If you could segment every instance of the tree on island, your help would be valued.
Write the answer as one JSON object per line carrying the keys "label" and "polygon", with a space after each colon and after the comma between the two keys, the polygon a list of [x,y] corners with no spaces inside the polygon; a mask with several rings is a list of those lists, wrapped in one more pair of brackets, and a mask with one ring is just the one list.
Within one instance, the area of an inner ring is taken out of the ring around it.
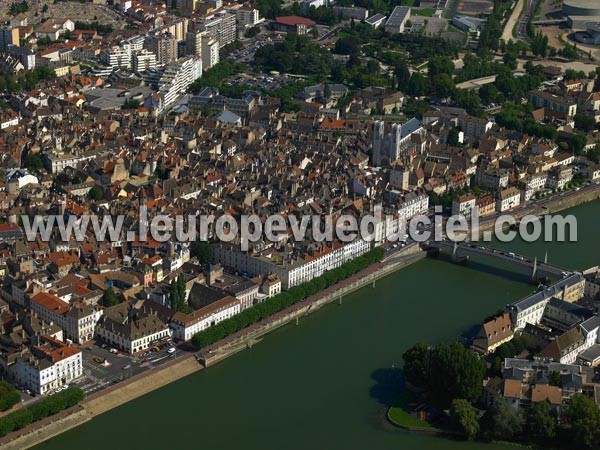
{"label": "tree on island", "polygon": [[570,398],[566,413],[571,427],[573,448],[586,449],[597,449],[600,445],[600,411],[592,398],[583,394],[576,394]]}
{"label": "tree on island", "polygon": [[119,303],[119,299],[118,297],[112,288],[113,287],[109,287],[104,293],[102,298],[102,302],[103,306],[108,307],[113,306]]}
{"label": "tree on island", "polygon": [[478,414],[477,411],[470,402],[464,399],[453,399],[450,412],[450,426],[457,431],[465,434],[468,440],[473,440],[477,437],[479,430]]}
{"label": "tree on island", "polygon": [[499,398],[494,403],[486,412],[482,417],[480,424],[482,432],[482,436],[486,439],[491,440],[512,440],[523,432],[524,419],[522,413],[517,409],[512,406],[503,398]]}
{"label": "tree on island", "polygon": [[441,344],[434,347],[430,354],[428,372],[428,392],[432,401],[442,406],[448,406],[453,399],[462,398],[472,402],[476,401],[481,395],[483,379],[485,374],[486,366],[485,361],[474,352],[457,343],[451,345]]}
{"label": "tree on island", "polygon": [[427,382],[427,368],[428,348],[426,344],[422,343],[417,343],[403,354],[405,380],[415,386],[424,386]]}

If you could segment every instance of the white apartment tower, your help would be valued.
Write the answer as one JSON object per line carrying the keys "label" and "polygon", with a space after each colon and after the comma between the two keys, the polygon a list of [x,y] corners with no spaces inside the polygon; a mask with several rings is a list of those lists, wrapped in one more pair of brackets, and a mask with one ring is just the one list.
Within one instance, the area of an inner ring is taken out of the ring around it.
{"label": "white apartment tower", "polygon": [[201,54],[202,60],[203,70],[206,70],[216,65],[219,61],[219,44],[217,40],[207,37],[202,40],[202,49]]}

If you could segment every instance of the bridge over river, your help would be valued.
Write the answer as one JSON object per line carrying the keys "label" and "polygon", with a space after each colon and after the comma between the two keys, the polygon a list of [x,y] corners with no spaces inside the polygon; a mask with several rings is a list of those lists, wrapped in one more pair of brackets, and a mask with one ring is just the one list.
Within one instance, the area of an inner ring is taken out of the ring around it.
{"label": "bridge over river", "polygon": [[538,261],[537,257],[532,259],[529,257],[493,247],[471,242],[455,242],[448,240],[434,242],[432,241],[425,244],[425,248],[429,251],[446,253],[451,257],[453,262],[461,262],[466,260],[470,257],[483,257],[492,258],[505,264],[517,271],[529,275],[532,281],[539,281],[554,278],[562,278],[571,274],[572,271],[550,264],[546,260],[542,261]]}

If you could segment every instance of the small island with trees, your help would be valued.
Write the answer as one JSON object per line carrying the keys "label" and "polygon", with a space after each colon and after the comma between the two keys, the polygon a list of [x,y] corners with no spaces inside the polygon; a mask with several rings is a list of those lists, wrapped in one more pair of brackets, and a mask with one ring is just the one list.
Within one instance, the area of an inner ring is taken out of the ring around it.
{"label": "small island with trees", "polygon": [[522,393],[510,394],[505,385],[502,391],[502,382],[510,382],[521,389],[521,383],[512,383],[513,380],[500,378],[506,362],[510,362],[516,356],[530,356],[541,365],[554,366],[537,353],[539,349],[527,345],[526,341],[516,334],[513,338],[487,354],[483,355],[460,343],[429,345],[419,342],[404,352],[403,383],[404,392],[398,402],[387,411],[389,420],[400,427],[416,431],[436,432],[461,436],[468,440],[478,440],[483,442],[506,441],[549,448],[582,449],[597,449],[600,444],[600,411],[593,396],[582,393],[574,393],[566,402],[552,394],[559,387],[563,387],[564,377],[557,371],[549,371],[545,380],[540,380],[528,403],[513,402],[512,395],[519,397]]}

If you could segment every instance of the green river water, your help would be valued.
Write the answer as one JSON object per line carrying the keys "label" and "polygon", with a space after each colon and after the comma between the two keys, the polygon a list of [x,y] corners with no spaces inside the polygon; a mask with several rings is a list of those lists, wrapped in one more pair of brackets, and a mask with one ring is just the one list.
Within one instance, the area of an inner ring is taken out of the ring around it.
{"label": "green river water", "polygon": [[[270,334],[259,344],[215,366],[180,380],[102,415],[83,425],[35,447],[40,450],[173,449],[266,450],[351,449],[455,450],[464,449],[509,450],[515,446],[469,443],[403,431],[390,426],[385,419],[386,408],[398,395],[402,386],[398,379],[402,353],[416,341],[436,342],[456,340],[473,329],[486,316],[532,291],[524,277],[484,270],[475,262],[462,266],[435,259],[426,259],[377,282],[376,288],[368,287],[344,298],[342,305],[332,305]],[[599,201],[568,210],[578,218],[579,244],[515,243],[508,245],[513,251],[543,257],[547,249],[550,262],[569,268],[580,269],[600,263],[600,240],[595,222],[600,216]]]}

